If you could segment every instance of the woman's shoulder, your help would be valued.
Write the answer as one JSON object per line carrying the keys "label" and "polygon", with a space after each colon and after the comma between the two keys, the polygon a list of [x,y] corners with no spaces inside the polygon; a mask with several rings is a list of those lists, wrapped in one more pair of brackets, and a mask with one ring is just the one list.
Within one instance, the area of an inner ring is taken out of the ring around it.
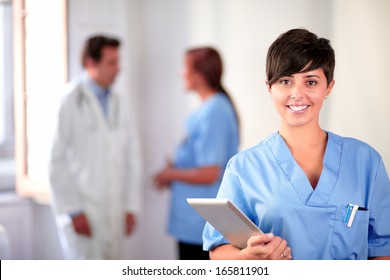
{"label": "woman's shoulder", "polygon": [[239,152],[231,158],[230,162],[234,164],[239,164],[244,162],[248,160],[252,162],[254,161],[252,160],[260,161],[265,159],[269,157],[270,153],[270,151],[268,143],[273,141],[278,137],[278,133],[276,132],[263,139],[258,143],[254,145]]}
{"label": "woman's shoulder", "polygon": [[370,155],[376,157],[381,157],[378,151],[365,141],[352,137],[343,136],[327,131],[329,138],[334,141],[339,142],[342,144],[342,149],[344,153],[367,156],[368,155]]}
{"label": "woman's shoulder", "polygon": [[233,108],[229,100],[224,94],[220,93],[217,93],[208,100],[204,102],[199,111],[202,112],[202,117],[206,118],[226,117],[228,115],[234,114],[233,113]]}
{"label": "woman's shoulder", "polygon": [[226,109],[231,107],[231,103],[228,96],[226,94],[219,92],[215,93],[209,98],[209,99],[205,101],[205,107],[209,107],[215,110],[219,109],[226,110]]}

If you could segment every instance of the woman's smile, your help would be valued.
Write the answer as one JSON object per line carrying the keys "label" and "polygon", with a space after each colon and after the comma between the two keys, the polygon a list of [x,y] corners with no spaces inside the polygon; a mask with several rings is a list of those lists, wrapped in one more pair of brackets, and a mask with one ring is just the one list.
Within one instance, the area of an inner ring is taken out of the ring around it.
{"label": "woman's smile", "polygon": [[305,112],[309,107],[309,105],[287,105],[286,107],[290,109],[293,113],[300,113],[300,114]]}

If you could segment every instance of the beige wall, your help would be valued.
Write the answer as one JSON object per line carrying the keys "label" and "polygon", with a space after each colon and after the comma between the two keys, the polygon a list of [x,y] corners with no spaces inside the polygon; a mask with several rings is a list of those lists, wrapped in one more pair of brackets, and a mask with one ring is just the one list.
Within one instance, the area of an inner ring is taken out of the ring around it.
{"label": "beige wall", "polygon": [[390,168],[390,89],[387,82],[390,78],[390,53],[389,49],[390,41],[390,1],[384,0],[344,0],[342,1],[334,1],[332,25],[333,24],[332,32],[333,42],[336,53],[336,72],[335,77],[336,83],[328,105],[327,127],[331,130],[344,135],[358,138],[367,142],[382,154],[389,173]]}

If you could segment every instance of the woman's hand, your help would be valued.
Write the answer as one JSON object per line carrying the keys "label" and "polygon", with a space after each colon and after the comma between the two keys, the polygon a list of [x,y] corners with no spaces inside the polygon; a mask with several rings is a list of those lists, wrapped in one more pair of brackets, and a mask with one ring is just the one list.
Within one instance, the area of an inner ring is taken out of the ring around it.
{"label": "woman's hand", "polygon": [[242,250],[230,244],[225,244],[217,247],[210,251],[210,259],[220,259],[243,260],[292,260],[291,249],[287,245],[287,241],[277,236],[275,236],[271,233],[265,234],[257,235],[250,237],[247,243],[247,247]]}
{"label": "woman's hand", "polygon": [[168,165],[154,177],[154,183],[157,189],[168,189],[170,186],[173,179],[172,172],[172,165]]}
{"label": "woman's hand", "polygon": [[251,259],[274,260],[292,260],[291,249],[287,245],[287,241],[278,236],[274,236],[271,232],[267,234],[257,235],[253,236],[249,239],[247,243],[247,247],[240,252],[244,257],[246,259]]}

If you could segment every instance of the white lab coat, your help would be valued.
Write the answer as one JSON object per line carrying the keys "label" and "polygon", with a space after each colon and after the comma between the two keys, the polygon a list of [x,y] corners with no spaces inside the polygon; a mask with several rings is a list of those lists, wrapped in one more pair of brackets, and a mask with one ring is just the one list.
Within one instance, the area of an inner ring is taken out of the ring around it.
{"label": "white lab coat", "polygon": [[0,260],[3,260],[10,259],[11,256],[10,251],[10,242],[9,237],[4,227],[0,224]]}
{"label": "white lab coat", "polygon": [[[53,204],[57,219],[61,242],[66,257],[72,259],[122,259],[121,252],[125,229],[124,224],[126,211],[136,214],[141,210],[141,160],[138,134],[135,128],[131,113],[115,93],[110,97],[108,118],[106,118],[97,98],[80,77],[71,83],[62,101],[59,112],[58,123],[50,160],[50,179],[52,190]],[[89,238],[74,233],[69,214],[82,211],[87,215],[93,236]]]}

